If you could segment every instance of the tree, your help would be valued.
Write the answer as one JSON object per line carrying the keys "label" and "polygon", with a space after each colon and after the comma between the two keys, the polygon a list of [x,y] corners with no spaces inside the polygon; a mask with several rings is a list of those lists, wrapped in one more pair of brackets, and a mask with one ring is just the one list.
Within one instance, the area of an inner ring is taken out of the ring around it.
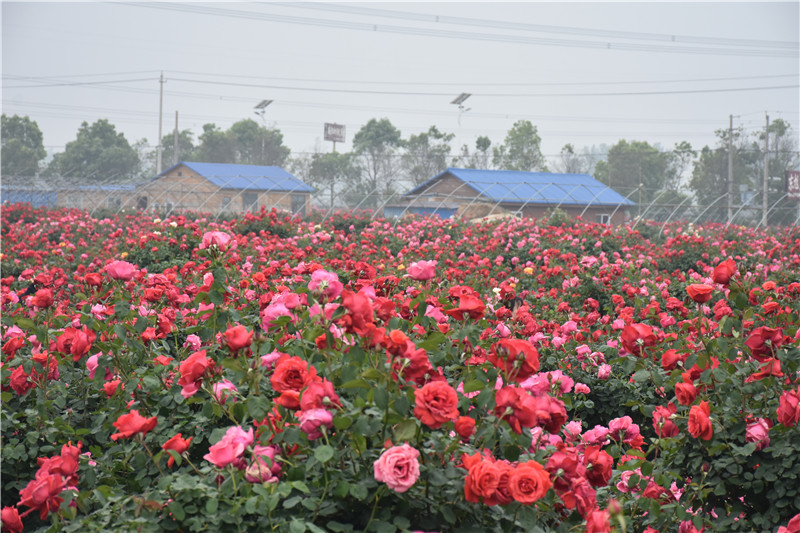
{"label": "tree", "polygon": [[694,160],[697,156],[697,152],[693,149],[691,144],[687,141],[682,141],[675,144],[670,161],[670,167],[666,177],[665,188],[674,191],[681,189],[681,184],[684,173],[690,168]]}
{"label": "tree", "polygon": [[448,166],[447,160],[451,150],[449,143],[455,136],[451,133],[447,134],[439,131],[435,126],[431,126],[428,131],[415,135],[411,135],[405,143],[405,152],[402,159],[406,174],[414,186],[419,185],[445,170]]}
{"label": "tree", "polygon": [[[709,206],[713,204],[724,207],[727,203],[720,200],[728,191],[728,149],[730,133],[728,128],[715,130],[715,134],[718,138],[717,147],[713,148],[707,146],[703,147],[694,163],[691,180],[689,186],[694,193],[698,205]],[[754,185],[754,177],[753,166],[758,157],[758,153],[750,150],[742,128],[733,130],[732,142],[734,147],[733,160],[733,205],[738,205],[749,198],[749,194],[741,189],[751,189]]]}
{"label": "tree", "polygon": [[235,163],[235,149],[232,144],[230,137],[213,123],[208,123],[203,125],[203,132],[199,137],[200,144],[196,147],[191,156],[188,160],[200,162],[219,163]]}
{"label": "tree", "polygon": [[343,154],[335,153],[314,153],[311,157],[304,181],[318,189],[323,189],[329,191],[329,207],[333,209],[337,195],[337,191],[357,184],[360,176],[360,170],[354,163],[353,154]]}
{"label": "tree", "polygon": [[380,197],[389,196],[394,193],[392,182],[399,170],[399,166],[395,161],[396,150],[403,145],[400,131],[386,118],[378,120],[373,118],[358,131],[353,139],[353,146],[356,159],[356,164],[361,171],[361,178],[359,182],[349,193],[350,200],[366,208],[376,208]]}
{"label": "tree", "polygon": [[466,168],[485,169],[490,169],[490,156],[491,140],[485,136],[479,136],[476,140],[474,153],[470,154],[468,145],[463,145],[461,149],[461,154],[457,159],[459,165]]}
{"label": "tree", "polygon": [[573,145],[569,143],[563,146],[559,155],[559,159],[554,166],[557,171],[564,173],[577,174],[588,173],[592,162],[588,160],[585,154],[577,154]]}
{"label": "tree", "polygon": [[242,164],[267,165],[281,166],[285,164],[291,150],[283,144],[283,135],[279,130],[266,128],[258,125],[256,121],[248,118],[234,123],[227,132],[235,152],[235,162]]}
{"label": "tree", "polygon": [[43,136],[36,122],[31,120],[28,116],[22,117],[15,115],[9,117],[2,113],[2,123],[0,137],[2,141],[2,150],[0,157],[2,164],[2,175],[7,176],[21,175],[26,176],[33,176],[39,171],[39,162],[47,156],[46,151],[43,145]]}
{"label": "tree", "polygon": [[106,119],[101,119],[90,125],[84,121],[78,131],[76,140],[69,142],[62,153],[56,154],[48,169],[48,174],[53,175],[101,179],[110,179],[118,177],[132,178],[137,175],[140,164],[140,158],[136,151],[127,141],[123,133],[117,133],[114,125]]}
{"label": "tree", "polygon": [[177,138],[178,142],[176,154],[175,149],[175,135],[174,131],[163,137],[161,142],[162,152],[162,167],[167,168],[189,158],[195,149],[192,130],[185,129],[178,132]]}
{"label": "tree", "polygon": [[540,149],[541,140],[536,127],[530,121],[521,120],[516,122],[508,132],[503,144],[495,148],[493,154],[493,163],[496,168],[508,170],[529,171],[547,171],[546,161]]}
{"label": "tree", "polygon": [[189,156],[183,157],[184,160],[205,162],[284,166],[290,154],[290,149],[283,145],[283,135],[279,130],[266,128],[258,125],[256,121],[249,119],[244,119],[233,124],[227,131],[223,131],[214,124],[204,124],[202,133],[199,138],[200,143]]}
{"label": "tree", "polygon": [[637,203],[651,202],[666,188],[667,176],[670,166],[671,154],[660,151],[645,141],[633,141],[629,143],[623,138],[608,151],[607,160],[598,162],[595,168],[595,177],[600,181],[623,195],[628,196]]}

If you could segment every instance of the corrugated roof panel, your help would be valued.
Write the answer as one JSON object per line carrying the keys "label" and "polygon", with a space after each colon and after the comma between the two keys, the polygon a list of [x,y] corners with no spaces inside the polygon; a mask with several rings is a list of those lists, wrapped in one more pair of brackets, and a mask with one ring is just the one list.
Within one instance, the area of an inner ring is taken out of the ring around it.
{"label": "corrugated roof panel", "polygon": [[460,179],[491,201],[530,203],[593,205],[634,205],[634,203],[587,174],[572,174],[499,170],[489,170],[450,168],[406,194],[415,194],[426,188],[434,180],[448,173]]}
{"label": "corrugated roof panel", "polygon": [[161,173],[162,175],[181,164],[207,179],[219,187],[225,189],[240,189],[263,190],[295,192],[314,192],[314,188],[306,184],[279,166],[266,166],[234,164],[182,162]]}

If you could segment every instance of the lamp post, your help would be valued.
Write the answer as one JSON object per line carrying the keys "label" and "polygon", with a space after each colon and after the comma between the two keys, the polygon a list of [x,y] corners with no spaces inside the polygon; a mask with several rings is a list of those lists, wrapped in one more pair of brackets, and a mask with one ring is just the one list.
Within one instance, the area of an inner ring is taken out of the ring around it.
{"label": "lamp post", "polygon": [[460,122],[461,116],[465,112],[469,111],[471,108],[465,109],[464,104],[463,106],[464,101],[470,97],[472,93],[462,93],[454,99],[451,103],[457,105],[459,110],[458,124],[460,128]]}
{"label": "lamp post", "polygon": [[265,138],[266,132],[265,111],[266,107],[273,103],[273,100],[268,100],[263,100],[254,107],[254,113],[260,117],[262,122],[262,126],[264,130],[262,133],[262,164],[264,163],[265,157]]}

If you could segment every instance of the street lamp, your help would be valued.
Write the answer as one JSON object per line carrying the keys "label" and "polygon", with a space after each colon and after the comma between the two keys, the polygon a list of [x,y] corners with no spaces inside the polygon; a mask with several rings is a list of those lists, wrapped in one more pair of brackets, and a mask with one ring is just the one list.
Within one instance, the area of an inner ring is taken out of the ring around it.
{"label": "street lamp", "polygon": [[465,109],[464,104],[463,106],[464,101],[468,99],[471,95],[471,93],[462,93],[454,99],[451,103],[457,105],[459,110],[458,124],[461,125],[460,123],[461,115],[465,112],[469,111],[471,108]]}
{"label": "street lamp", "polygon": [[261,117],[263,130],[262,133],[262,165],[265,157],[265,138],[266,132],[265,111],[266,107],[273,103],[273,100],[266,99],[263,100],[254,107],[254,113]]}

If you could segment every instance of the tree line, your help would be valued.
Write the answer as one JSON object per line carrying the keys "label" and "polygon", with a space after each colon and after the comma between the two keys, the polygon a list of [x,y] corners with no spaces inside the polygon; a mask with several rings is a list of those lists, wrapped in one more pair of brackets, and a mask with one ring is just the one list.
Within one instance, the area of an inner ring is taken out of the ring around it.
{"label": "tree line", "polygon": [[[769,137],[769,175],[778,177],[799,166],[798,148],[789,123],[778,118],[769,127],[748,135],[742,128],[716,130],[717,143],[697,150],[684,140],[668,151],[644,141],[622,139],[612,146],[577,148],[567,143],[550,163],[542,153],[538,128],[529,121],[520,119],[510,128],[501,144],[494,145],[487,136],[478,137],[473,146],[452,147],[454,134],[441,131],[435,126],[405,138],[388,118],[370,119],[353,137],[350,153],[323,152],[292,154],[279,129],[263,127],[251,119],[240,120],[224,130],[210,122],[196,139],[190,129],[169,133],[161,139],[163,169],[181,161],[283,166],[317,189],[330,205],[377,206],[380,200],[425,182],[449,166],[455,167],[567,173],[586,173],[638,203],[677,204],[691,198],[700,205],[708,205],[727,191],[729,145],[733,146],[734,205],[750,200],[761,190],[767,133]],[[35,175],[109,181],[145,179],[156,175],[157,150],[148,146],[146,139],[132,144],[106,118],[81,125],[75,138],[47,163],[42,132],[29,116],[2,116],[2,177]],[[774,179],[769,182],[769,204],[778,201],[784,193],[783,180]]]}

